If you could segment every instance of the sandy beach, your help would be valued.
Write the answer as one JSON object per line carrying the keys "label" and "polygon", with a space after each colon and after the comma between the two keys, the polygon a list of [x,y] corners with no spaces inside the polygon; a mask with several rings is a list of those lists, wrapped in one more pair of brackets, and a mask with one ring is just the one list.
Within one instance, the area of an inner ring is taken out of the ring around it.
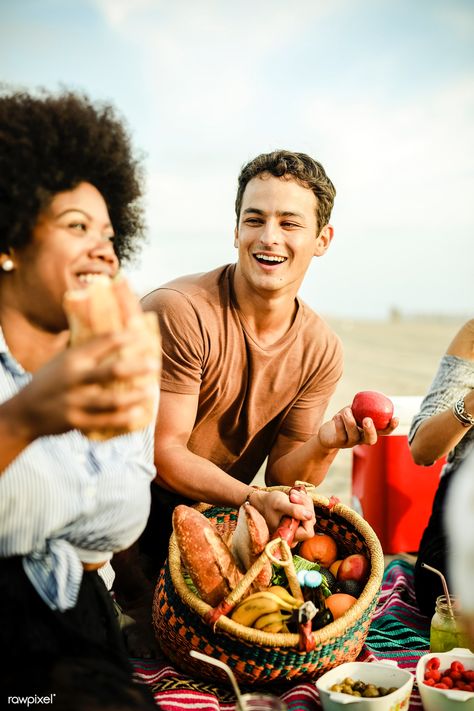
{"label": "sandy beach", "polygon": [[[362,321],[325,318],[341,339],[344,350],[344,374],[330,402],[326,415],[330,417],[344,406],[351,403],[355,393],[361,390],[378,390],[389,396],[424,396],[434,376],[439,360],[459,328],[467,320],[466,316],[438,318],[434,317],[402,318],[383,321]],[[351,478],[352,450],[342,450],[338,455],[319,490],[321,494],[328,496],[334,494],[347,504],[351,502]]]}

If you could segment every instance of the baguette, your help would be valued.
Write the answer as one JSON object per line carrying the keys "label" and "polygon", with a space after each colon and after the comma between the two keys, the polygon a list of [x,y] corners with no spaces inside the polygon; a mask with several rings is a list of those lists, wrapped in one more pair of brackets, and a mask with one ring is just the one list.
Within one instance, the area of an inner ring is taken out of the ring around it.
{"label": "baguette", "polygon": [[182,561],[191,579],[203,601],[214,607],[218,605],[236,586],[243,576],[238,568],[231,552],[218,532],[203,514],[189,506],[183,505],[178,505],[173,512],[173,527]]}
{"label": "baguette", "polygon": [[[69,322],[71,346],[83,344],[95,336],[112,332],[118,332],[125,329],[136,331],[137,337],[135,344],[122,348],[118,358],[155,358],[159,361],[161,356],[159,330],[156,314],[152,312],[143,312],[138,299],[133,293],[123,278],[112,280],[105,276],[96,278],[86,288],[67,291],[64,297],[64,309]],[[103,440],[143,428],[151,423],[156,416],[158,392],[158,381],[156,375],[137,376],[133,381],[133,386],[145,385],[149,382],[156,385],[155,394],[146,399],[142,404],[142,416],[134,420],[133,424],[125,428],[109,428],[85,433],[90,439]],[[129,382],[118,381],[108,386],[119,389],[125,389],[131,386]]]}
{"label": "baguette", "polygon": [[[247,571],[260,556],[263,552],[270,539],[269,529],[265,520],[258,510],[249,503],[246,503],[240,507],[236,527],[231,540],[231,550],[234,558],[243,570]],[[272,563],[268,560],[260,572],[256,577],[253,584],[258,589],[266,589],[270,584],[272,576]]]}

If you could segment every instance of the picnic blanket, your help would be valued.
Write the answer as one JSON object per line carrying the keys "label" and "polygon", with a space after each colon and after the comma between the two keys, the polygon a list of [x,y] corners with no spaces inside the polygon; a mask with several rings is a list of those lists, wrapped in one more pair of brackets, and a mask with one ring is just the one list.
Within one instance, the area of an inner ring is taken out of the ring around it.
{"label": "picnic blanket", "polygon": [[[397,559],[389,563],[384,574],[381,593],[366,641],[358,660],[370,662],[385,659],[395,660],[399,666],[414,673],[418,658],[429,650],[429,620],[418,611],[415,600],[413,581],[413,565],[403,560]],[[137,680],[148,685],[153,692],[157,706],[165,711],[197,710],[202,711],[236,711],[235,695],[229,688],[215,685],[211,682],[193,679],[174,668],[165,658],[151,660],[132,659]],[[280,694],[290,711],[315,711],[322,709],[315,683],[310,681],[293,685]],[[422,705],[418,691],[414,687],[408,711],[421,711]]]}

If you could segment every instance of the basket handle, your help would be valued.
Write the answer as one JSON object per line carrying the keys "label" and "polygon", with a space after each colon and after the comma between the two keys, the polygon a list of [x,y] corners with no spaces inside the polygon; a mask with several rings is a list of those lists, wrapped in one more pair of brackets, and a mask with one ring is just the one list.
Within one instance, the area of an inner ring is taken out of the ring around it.
{"label": "basket handle", "polygon": [[[290,546],[293,541],[296,531],[300,523],[298,519],[293,518],[289,516],[283,516],[277,529],[271,539],[280,538],[286,541]],[[299,650],[309,652],[315,648],[315,643],[312,631],[312,623],[310,619],[299,624]],[[304,491],[305,487],[303,483],[297,483],[289,490],[289,497],[292,491]],[[281,557],[282,547],[273,554],[277,559]],[[289,575],[290,587],[292,582]]]}
{"label": "basket handle", "polygon": [[[288,547],[293,541],[294,536],[299,524],[298,520],[289,516],[283,516],[277,529],[264,550],[231,593],[205,615],[205,621],[214,628],[217,621],[221,615],[228,615],[250,586],[268,560],[287,566],[287,562],[281,564],[283,545],[281,541],[285,541]],[[288,576],[291,590],[294,596],[302,599],[301,590],[295,574]],[[305,490],[304,483],[299,483],[290,489],[288,496],[293,491]],[[285,561],[291,558],[291,553],[285,549]],[[276,542],[280,541],[280,545]]]}
{"label": "basket handle", "polygon": [[[281,542],[280,548],[278,549],[279,557],[269,550],[274,541],[273,540],[266,546],[266,553],[271,561],[284,567],[290,589],[294,597],[303,601],[304,599],[296,573],[290,548],[287,542],[280,539],[274,539]],[[299,641],[298,646],[300,651],[309,652],[313,650],[316,645],[312,631],[312,616],[299,623],[298,627],[299,631]],[[284,553],[285,559],[281,561],[281,553]]]}
{"label": "basket handle", "polygon": [[[265,549],[251,567],[247,571],[244,576],[227,597],[222,600],[216,607],[210,609],[204,616],[205,621],[214,628],[216,623],[221,615],[228,615],[246,592],[269,559],[272,560],[277,548],[282,545],[288,547],[288,556],[291,560],[291,553],[287,544],[279,538],[271,541],[266,545]],[[287,565],[286,561],[282,562],[281,557],[275,561],[281,565]],[[296,578],[296,572],[294,577]]]}
{"label": "basket handle", "polygon": [[[247,572],[244,577],[228,597],[223,599],[216,607],[210,609],[204,620],[214,628],[219,618],[223,615],[228,615],[249,587],[262,568],[267,559],[284,567],[292,594],[297,598],[304,599],[297,579],[289,547],[294,540],[294,536],[299,525],[299,520],[289,516],[283,516],[278,527],[263,552]],[[299,649],[308,653],[315,648],[315,641],[312,632],[312,621],[308,621],[299,623]],[[288,496],[293,491],[301,491],[306,489],[302,483],[291,487]]]}

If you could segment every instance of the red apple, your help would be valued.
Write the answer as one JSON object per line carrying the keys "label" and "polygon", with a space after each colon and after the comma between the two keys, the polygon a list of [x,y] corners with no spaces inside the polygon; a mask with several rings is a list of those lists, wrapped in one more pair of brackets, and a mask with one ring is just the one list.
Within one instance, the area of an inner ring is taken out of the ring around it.
{"label": "red apple", "polygon": [[372,419],[376,430],[385,430],[389,425],[393,415],[394,407],[392,401],[383,394],[376,391],[361,391],[356,394],[353,400],[351,407],[353,414],[358,425],[362,427],[362,422],[364,418],[368,417]]}
{"label": "red apple", "polygon": [[352,580],[360,582],[365,582],[369,576],[370,570],[370,564],[368,559],[362,554],[352,554],[343,559],[337,571],[337,580],[339,581]]}

